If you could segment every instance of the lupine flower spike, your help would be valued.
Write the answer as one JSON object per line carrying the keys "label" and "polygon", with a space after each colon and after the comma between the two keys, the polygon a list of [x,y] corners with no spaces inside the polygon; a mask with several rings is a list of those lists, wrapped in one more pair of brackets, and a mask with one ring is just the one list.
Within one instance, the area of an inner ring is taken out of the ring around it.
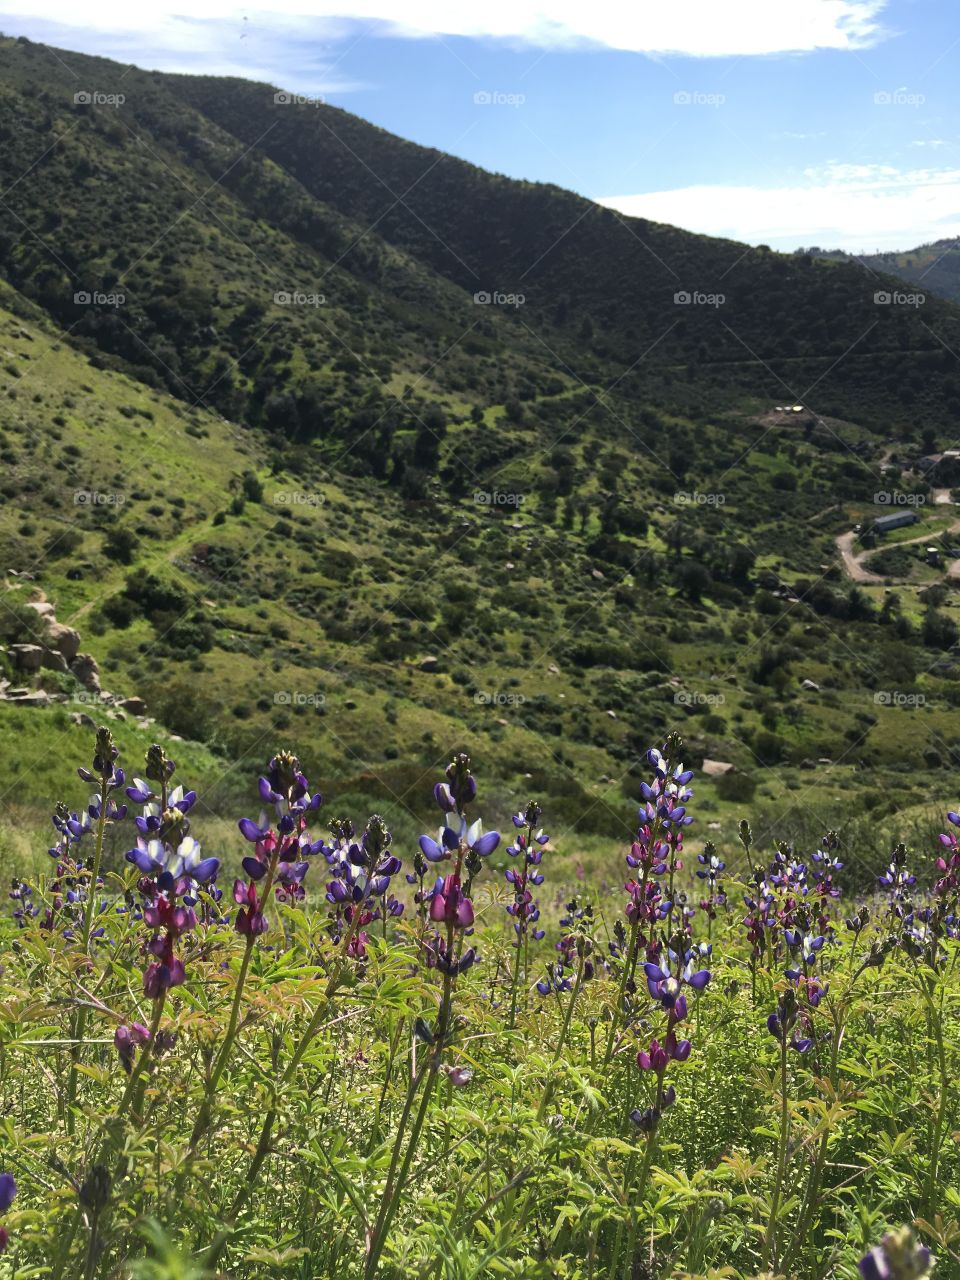
{"label": "lupine flower spike", "polygon": [[910,1228],[904,1227],[884,1235],[881,1244],[873,1248],[859,1263],[859,1269],[864,1280],[919,1280],[930,1273],[935,1263],[927,1246],[918,1245]]}
{"label": "lupine flower spike", "polygon": [[[5,1214],[11,1206],[16,1195],[17,1189],[14,1177],[8,1173],[0,1173],[0,1215]],[[6,1250],[9,1239],[6,1229],[0,1223],[0,1255]]]}

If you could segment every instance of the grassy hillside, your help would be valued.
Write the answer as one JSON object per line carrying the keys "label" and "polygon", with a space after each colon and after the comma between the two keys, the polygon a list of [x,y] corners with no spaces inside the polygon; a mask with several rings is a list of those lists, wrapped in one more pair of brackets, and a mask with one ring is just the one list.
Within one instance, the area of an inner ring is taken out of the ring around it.
{"label": "grassy hillside", "polygon": [[[702,809],[711,837],[730,847],[745,803],[761,816],[762,836],[807,839],[830,826],[858,824],[879,847],[882,821],[901,809],[920,822],[960,756],[953,578],[896,561],[887,583],[851,584],[839,560],[836,537],[878,513],[878,490],[931,496],[909,466],[925,432],[945,430],[954,391],[932,329],[952,336],[958,313],[944,303],[917,317],[874,312],[857,269],[752,253],[728,275],[739,319],[673,305],[638,235],[684,265],[684,284],[708,288],[745,248],[621,220],[558,190],[507,182],[442,157],[417,185],[417,218],[373,204],[366,163],[396,189],[427,156],[340,111],[275,106],[265,87],[162,76],[68,55],[93,90],[125,94],[122,106],[74,104],[75,83],[41,45],[0,43],[7,200],[0,237],[0,455],[0,566],[7,570],[1,643],[31,641],[24,601],[41,590],[99,663],[105,689],[145,698],[155,726],[130,721],[131,735],[176,734],[214,797],[242,784],[279,741],[294,741],[311,774],[349,807],[376,801],[401,833],[423,818],[424,780],[453,747],[467,744],[503,812],[528,790],[549,800],[554,826],[619,840],[630,831],[645,747],[680,723],[694,759],[734,763],[734,774],[705,783]],[[23,751],[38,761],[3,802],[30,806],[51,795],[50,771],[77,754],[73,677],[43,675],[58,703],[28,710],[0,700],[1,754]],[[473,304],[471,283],[443,264],[435,234],[467,261],[484,260],[483,287],[506,291],[574,210],[584,217],[530,275],[525,305],[515,310]],[[821,379],[809,410],[786,415],[778,361]],[[766,354],[736,358],[703,336],[717,321]],[[948,537],[932,507],[916,534]],[[274,301],[274,291],[324,295],[324,303]],[[74,302],[74,291],[124,295],[123,301]],[[636,364],[657,322],[669,335]],[[3,673],[18,679],[10,653],[0,654]],[[343,139],[360,159],[345,168]]]}

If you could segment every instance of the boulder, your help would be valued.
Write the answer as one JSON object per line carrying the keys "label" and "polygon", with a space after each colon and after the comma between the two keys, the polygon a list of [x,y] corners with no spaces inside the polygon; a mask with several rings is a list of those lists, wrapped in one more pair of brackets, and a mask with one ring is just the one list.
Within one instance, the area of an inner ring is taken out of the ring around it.
{"label": "boulder", "polygon": [[26,672],[36,672],[40,670],[42,663],[44,651],[42,647],[34,644],[20,643],[10,645],[8,651],[17,669]]}
{"label": "boulder", "polygon": [[53,620],[55,613],[55,609],[54,605],[45,600],[27,602],[25,607],[35,611],[41,618],[46,618]]}
{"label": "boulder", "polygon": [[70,714],[72,722],[83,727],[95,727],[97,722],[88,714],[84,712],[74,712]]}
{"label": "boulder", "polygon": [[440,668],[440,659],[434,656],[426,656],[419,662],[419,669],[424,672],[437,673]]}
{"label": "boulder", "polygon": [[817,683],[807,677],[801,681],[801,689],[809,691],[819,691],[820,687]]}
{"label": "boulder", "polygon": [[712,777],[722,776],[728,773],[734,769],[733,763],[708,759],[704,759],[702,767],[702,772],[705,776]]}
{"label": "boulder", "polygon": [[62,653],[55,650],[45,649],[42,654],[42,659],[41,664],[44,669],[65,673],[69,673],[69,667],[66,658]]}
{"label": "boulder", "polygon": [[98,665],[92,655],[80,653],[70,663],[70,670],[79,682],[88,690],[92,692],[100,692],[100,681]]}
{"label": "boulder", "polygon": [[78,656],[81,640],[80,631],[51,619],[47,626],[47,640],[48,646],[56,650],[64,656],[69,664]]}
{"label": "boulder", "polygon": [[[14,701],[19,705],[24,706],[39,706],[48,705],[51,701],[50,695],[45,690],[16,690],[7,694],[7,700]],[[15,697],[11,696],[11,693],[22,695]]]}
{"label": "boulder", "polygon": [[133,696],[122,700],[119,705],[123,710],[135,716],[140,716],[145,715],[147,709],[147,705],[143,699],[137,696]]}

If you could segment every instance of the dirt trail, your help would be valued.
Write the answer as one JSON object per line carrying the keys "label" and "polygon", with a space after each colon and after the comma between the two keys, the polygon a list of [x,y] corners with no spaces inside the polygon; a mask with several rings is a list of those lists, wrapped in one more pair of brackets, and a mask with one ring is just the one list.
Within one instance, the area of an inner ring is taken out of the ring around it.
{"label": "dirt trail", "polygon": [[[857,535],[851,530],[836,537],[836,545],[848,575],[853,581],[866,584],[881,585],[885,583],[905,583],[906,579],[875,574],[865,567],[863,561],[881,548],[874,547],[855,554],[853,550]],[[928,541],[937,535],[927,533],[889,545],[898,548]],[[945,576],[954,579],[960,578],[960,559],[955,559],[949,563],[945,571]],[[940,532],[951,534],[960,531],[960,519]]]}

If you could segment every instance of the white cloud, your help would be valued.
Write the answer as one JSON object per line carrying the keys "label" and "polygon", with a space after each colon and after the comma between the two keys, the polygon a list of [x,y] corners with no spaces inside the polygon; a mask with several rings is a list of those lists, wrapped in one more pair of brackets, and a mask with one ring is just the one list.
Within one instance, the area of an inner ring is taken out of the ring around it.
{"label": "white cloud", "polygon": [[[587,45],[652,54],[683,54],[697,57],[768,54],[829,49],[849,50],[869,46],[883,37],[880,16],[889,0],[688,0],[590,0],[483,0],[406,0],[402,6],[395,0],[272,0],[269,9],[238,9],[235,0],[194,0],[187,6],[164,0],[93,0],[79,8],[75,0],[44,0],[44,24],[85,35],[86,49],[94,32],[115,46],[137,39],[143,61],[153,66],[168,65],[172,57],[194,61],[191,41],[207,41],[202,26],[236,37],[244,13],[251,32],[281,29],[302,39],[329,39],[332,22],[359,21],[382,32],[409,37],[454,36],[500,39],[550,49]],[[5,28],[17,31],[37,22],[36,15],[16,11],[18,0],[7,0],[9,10],[0,16]]]}
{"label": "white cloud", "polygon": [[701,233],[784,249],[813,245],[866,253],[879,249],[908,249],[929,241],[960,235],[960,168],[901,170],[885,165],[831,164],[820,170],[806,170],[803,185],[772,187],[725,185],[702,185],[642,194],[599,198],[598,202],[628,214],[678,226]]}

